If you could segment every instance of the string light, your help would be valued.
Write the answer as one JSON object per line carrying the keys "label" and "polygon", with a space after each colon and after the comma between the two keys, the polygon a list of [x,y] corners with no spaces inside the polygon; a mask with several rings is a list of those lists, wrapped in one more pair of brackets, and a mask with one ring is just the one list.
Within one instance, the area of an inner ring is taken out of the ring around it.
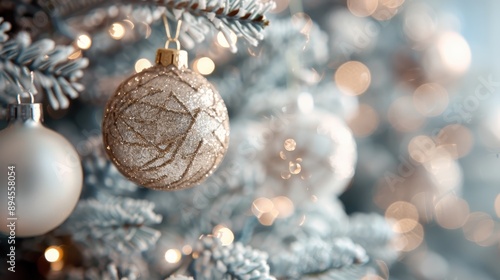
{"label": "string light", "polygon": [[92,40],[91,39],[88,35],[84,34],[78,35],[76,43],[79,48],[84,50],[89,49],[92,44]]}
{"label": "string light", "polygon": [[182,256],[180,251],[177,249],[169,249],[165,252],[165,256],[164,256],[167,263],[169,263],[174,264],[179,262]]}
{"label": "string light", "polygon": [[138,60],[137,61],[135,64],[135,71],[138,73],[152,66],[151,62],[147,59],[146,58],[142,58]]}
{"label": "string light", "polygon": [[108,31],[110,35],[113,39],[118,40],[123,38],[125,34],[125,30],[124,26],[120,23],[113,23],[109,29]]}
{"label": "string light", "polygon": [[[223,32],[219,31],[216,38],[218,39],[216,40],[219,45],[224,48],[229,48],[230,46],[230,45],[226,37]],[[234,43],[232,44],[236,44],[238,38],[237,38],[236,34],[232,31],[229,32],[230,40]]]}
{"label": "string light", "polygon": [[215,69],[215,64],[212,59],[211,59],[208,57],[202,57],[194,61],[193,65],[193,69],[199,73],[203,75],[208,75],[212,73]]}
{"label": "string light", "polygon": [[58,246],[50,246],[45,250],[44,255],[45,259],[49,262],[56,262],[62,259],[63,253],[60,247]]}
{"label": "string light", "polygon": [[234,239],[234,235],[232,231],[228,228],[222,225],[217,225],[213,230],[213,235],[219,238],[220,241],[222,246],[227,246],[233,243]]}

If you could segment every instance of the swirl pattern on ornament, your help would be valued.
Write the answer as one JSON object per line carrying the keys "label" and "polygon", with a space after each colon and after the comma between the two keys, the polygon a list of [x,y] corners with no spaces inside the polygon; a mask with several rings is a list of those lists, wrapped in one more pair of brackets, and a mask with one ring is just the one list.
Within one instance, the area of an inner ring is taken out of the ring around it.
{"label": "swirl pattern on ornament", "polygon": [[187,188],[201,183],[214,171],[222,160],[227,149],[229,140],[229,123],[227,109],[217,90],[202,76],[188,69],[177,69],[177,67],[156,65],[141,72],[124,81],[118,88],[113,97],[108,101],[103,122],[103,139],[107,154],[117,167],[119,171],[132,181],[149,188],[163,190],[175,190]]}

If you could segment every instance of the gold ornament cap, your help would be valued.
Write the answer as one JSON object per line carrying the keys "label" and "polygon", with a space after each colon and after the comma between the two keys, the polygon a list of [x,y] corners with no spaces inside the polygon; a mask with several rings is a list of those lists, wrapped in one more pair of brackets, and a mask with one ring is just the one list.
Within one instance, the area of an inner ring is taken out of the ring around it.
{"label": "gold ornament cap", "polygon": [[156,59],[156,63],[165,66],[173,65],[177,67],[179,69],[188,67],[188,55],[186,51],[185,50],[181,50],[173,49],[167,48],[169,49],[159,49],[157,50]]}

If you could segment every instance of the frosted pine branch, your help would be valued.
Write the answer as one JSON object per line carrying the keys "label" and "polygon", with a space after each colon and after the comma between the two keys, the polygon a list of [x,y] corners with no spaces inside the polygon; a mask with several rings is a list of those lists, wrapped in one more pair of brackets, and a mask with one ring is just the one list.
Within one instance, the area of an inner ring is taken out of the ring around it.
{"label": "frosted pine branch", "polygon": [[355,265],[359,265],[367,262],[368,258],[364,249],[358,245],[354,243],[348,238],[339,238],[329,242],[323,240],[318,238],[312,238],[305,240],[301,240],[292,244],[289,251],[274,255],[271,259],[270,263],[273,273],[278,277],[282,277],[294,279],[301,279],[302,276],[307,275],[329,273],[330,270],[337,270]]}
{"label": "frosted pine branch", "polygon": [[[87,58],[80,58],[71,60],[67,57],[74,52],[73,47],[63,46],[56,46],[53,40],[47,39],[32,42],[30,36],[25,32],[19,32],[17,36],[0,43],[0,93],[0,102],[5,103],[13,102],[15,95],[21,92],[15,81],[18,81],[26,88],[31,88],[30,82],[30,71],[33,71],[35,75],[35,84],[41,87],[45,93],[53,109],[66,108],[70,105],[68,97],[72,99],[78,97],[78,92],[83,90],[83,86],[77,82],[83,75],[83,70],[88,64]],[[1,30],[5,32],[6,25],[2,24]],[[5,39],[5,34],[2,33],[1,39]]]}
{"label": "frosted pine branch", "polygon": [[275,280],[275,278],[269,274],[269,266],[266,261],[268,257],[266,253],[253,249],[248,246],[244,246],[240,243],[231,244],[227,246],[222,246],[217,238],[205,237],[200,240],[199,249],[199,257],[195,260],[193,265],[195,272],[195,278],[199,280],[210,279],[233,280],[239,279],[254,280]]}
{"label": "frosted pine branch", "polygon": [[[146,5],[154,5],[167,8],[169,18],[177,20],[182,18],[184,22],[180,38],[185,48],[192,48],[195,44],[204,40],[207,33],[213,28],[222,32],[226,38],[230,46],[231,52],[236,52],[237,48],[235,42],[231,38],[231,32],[234,32],[238,37],[242,37],[252,45],[257,45],[259,40],[263,39],[263,30],[269,23],[265,16],[267,12],[275,7],[275,3],[271,1],[262,2],[253,0],[148,0],[141,1],[137,0],[126,0],[121,4]],[[45,5],[46,9],[50,10],[53,16],[58,17],[69,17],[84,11],[88,11],[96,8],[113,4],[114,3],[102,0],[51,0]]]}
{"label": "frosted pine branch", "polygon": [[61,226],[60,231],[71,233],[74,240],[84,246],[89,248],[98,255],[108,255],[113,253],[124,254],[129,254],[138,251],[145,251],[154,245],[160,236],[160,232],[150,227],[161,222],[162,217],[153,212],[154,204],[148,201],[125,198],[117,198],[116,197],[98,200],[92,199],[80,201],[75,210],[68,220]]}
{"label": "frosted pine branch", "polygon": [[235,43],[231,38],[231,31],[239,37],[242,37],[252,45],[256,46],[259,40],[263,39],[263,30],[269,23],[264,14],[275,7],[275,3],[271,1],[264,2],[248,0],[215,0],[211,1],[201,0],[152,0],[159,5],[163,5],[173,12],[175,19],[183,19],[187,25],[181,38],[187,47],[203,40],[207,30],[202,26],[210,25],[223,33],[230,46],[232,53],[237,51]]}

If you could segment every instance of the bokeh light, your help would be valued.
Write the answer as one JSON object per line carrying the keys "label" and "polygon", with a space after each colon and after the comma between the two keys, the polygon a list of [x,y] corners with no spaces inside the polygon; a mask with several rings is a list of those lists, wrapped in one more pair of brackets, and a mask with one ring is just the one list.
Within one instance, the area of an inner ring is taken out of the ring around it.
{"label": "bokeh light", "polygon": [[436,222],[442,227],[448,229],[455,229],[459,228],[463,226],[469,214],[469,206],[466,201],[460,198],[453,194],[448,194],[437,201],[435,208],[435,214]]}
{"label": "bokeh light", "polygon": [[177,263],[181,260],[182,256],[180,251],[177,249],[168,249],[165,253],[164,257],[165,257],[166,262],[169,263],[173,264]]}
{"label": "bokeh light", "polygon": [[380,21],[385,21],[390,19],[396,15],[401,5],[403,4],[404,0],[378,0],[378,4],[377,8],[373,14],[372,15],[373,18]]}
{"label": "bokeh light", "polygon": [[232,231],[230,229],[223,225],[217,225],[213,230],[212,232],[214,236],[216,236],[220,241],[222,246],[227,246],[233,243],[234,239],[234,235]]}
{"label": "bokeh light", "polygon": [[417,3],[407,7],[406,8],[404,20],[404,30],[407,37],[414,41],[418,42],[422,42],[428,40],[432,37],[436,30],[436,22],[433,10],[429,6],[424,3]]}
{"label": "bokeh light", "polygon": [[208,57],[201,57],[193,62],[193,69],[199,73],[203,75],[208,75],[212,73],[215,69],[215,64],[212,59],[211,59]]}
{"label": "bokeh light", "polygon": [[492,218],[487,213],[479,212],[474,212],[469,215],[463,227],[463,231],[466,238],[471,241],[476,243],[480,243],[485,241],[490,238],[493,233],[494,228],[495,224]]}
{"label": "bokeh light", "polygon": [[495,200],[494,205],[495,210],[497,217],[500,217],[500,194],[498,194]]}
{"label": "bokeh light", "polygon": [[283,11],[289,7],[289,4],[290,0],[274,0],[274,1],[276,5],[274,9],[270,11],[272,12],[270,13],[279,13]]}
{"label": "bokeh light", "polygon": [[373,14],[377,8],[378,4],[378,0],[348,0],[347,2],[347,6],[350,12],[354,15],[360,17],[365,17],[369,16]]}
{"label": "bokeh light", "polygon": [[301,34],[308,35],[313,26],[313,22],[310,16],[305,13],[300,12],[293,14],[291,20],[292,20],[292,24],[299,30]]}
{"label": "bokeh light", "polygon": [[341,65],[337,70],[335,74],[334,79],[337,85],[341,92],[347,95],[359,95],[363,93],[367,90],[370,85],[371,81],[371,75],[370,71],[367,66],[362,63],[358,61],[350,61]]}
{"label": "bokeh light", "polygon": [[397,99],[393,102],[389,108],[388,113],[388,119],[392,126],[397,130],[401,132],[411,132],[421,128],[425,121],[421,114],[416,110],[414,106],[412,97],[408,96],[402,96]]}
{"label": "bokeh light", "polygon": [[416,223],[412,230],[399,234],[395,239],[394,244],[396,248],[397,249],[404,252],[409,252],[414,250],[419,247],[422,243],[424,238],[424,230],[422,225],[418,223]]}
{"label": "bokeh light", "polygon": [[79,48],[85,50],[90,48],[92,44],[92,40],[91,39],[88,35],[84,34],[82,34],[77,37],[76,43]]}
{"label": "bokeh light", "polygon": [[409,202],[401,201],[397,201],[392,204],[386,209],[385,214],[386,219],[393,222],[393,231],[397,233],[407,233],[412,231],[418,224],[419,216],[417,208]]}
{"label": "bokeh light", "polygon": [[124,26],[120,23],[113,23],[109,29],[108,32],[113,39],[118,40],[123,38],[125,34],[125,30]]}
{"label": "bokeh light", "polygon": [[471,51],[469,46],[467,42],[463,37],[463,36],[455,32],[445,32],[439,36],[437,42],[437,46],[438,52],[442,62],[448,71],[453,72],[460,74],[465,72],[469,68],[471,61]]}
{"label": "bokeh light", "polygon": [[374,108],[367,104],[360,104],[357,109],[356,113],[349,117],[347,123],[353,134],[357,137],[366,137],[371,135],[375,132],[379,125],[380,120],[377,112]]}
{"label": "bokeh light", "polygon": [[294,212],[294,205],[292,201],[288,197],[284,196],[279,196],[274,198],[273,197],[272,201],[274,205],[274,210],[275,208],[278,212],[278,218],[286,218],[291,216]]}
{"label": "bokeh light", "polygon": [[142,58],[136,61],[134,68],[135,66],[135,71],[138,73],[143,71],[143,70],[148,68],[152,66],[151,62],[147,59],[146,58]]}
{"label": "bokeh light", "polygon": [[45,250],[44,255],[45,259],[49,262],[56,262],[61,260],[63,256],[63,252],[61,248],[58,246],[50,246]]}
{"label": "bokeh light", "polygon": [[427,162],[432,159],[435,152],[436,146],[433,140],[429,136],[423,135],[418,135],[411,139],[408,146],[408,151],[411,158],[417,162],[422,163]]}
{"label": "bokeh light", "polygon": [[439,84],[435,83],[428,83],[420,86],[416,89],[413,95],[413,100],[416,110],[424,116],[428,117],[432,117],[437,116],[443,113],[447,107],[449,103],[449,99],[447,90]]}
{"label": "bokeh light", "polygon": [[192,250],[192,246],[186,244],[186,245],[183,246],[181,250],[183,251],[181,252],[185,255],[188,255],[192,253],[193,249]]}
{"label": "bokeh light", "polygon": [[[231,46],[226,38],[226,37],[222,31],[219,31],[217,35],[216,40],[219,45],[224,48],[228,48]],[[229,34],[231,41],[234,43],[232,44],[236,44],[238,38],[237,38],[236,34],[232,31],[231,30]]]}
{"label": "bokeh light", "polygon": [[441,129],[436,139],[436,143],[439,145],[442,145],[450,152],[448,153],[456,158],[460,158],[466,155],[470,152],[472,148],[474,143],[474,139],[471,131],[466,127],[462,125],[458,124],[451,124]]}

